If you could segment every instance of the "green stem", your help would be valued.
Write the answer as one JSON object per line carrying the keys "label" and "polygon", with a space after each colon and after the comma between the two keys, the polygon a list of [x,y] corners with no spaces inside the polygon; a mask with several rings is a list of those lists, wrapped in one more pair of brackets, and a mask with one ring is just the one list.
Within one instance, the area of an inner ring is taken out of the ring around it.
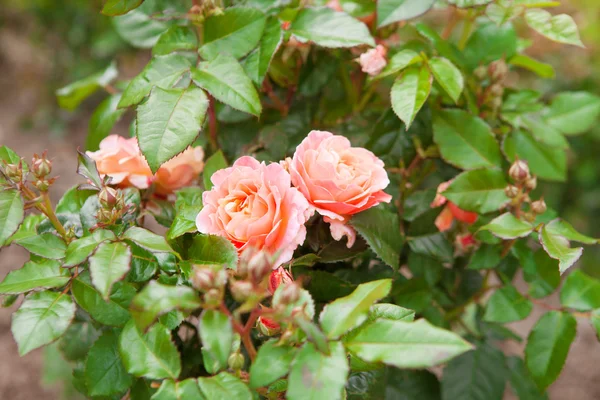
{"label": "green stem", "polygon": [[458,46],[460,50],[464,50],[464,49],[469,38],[474,24],[474,20],[470,14],[469,17],[465,20],[461,37]]}
{"label": "green stem", "polygon": [[66,241],[68,241],[67,234],[66,230],[58,219],[53,209],[48,193],[44,192],[42,194],[44,209],[40,211],[42,211],[48,218],[57,231],[63,238]]}

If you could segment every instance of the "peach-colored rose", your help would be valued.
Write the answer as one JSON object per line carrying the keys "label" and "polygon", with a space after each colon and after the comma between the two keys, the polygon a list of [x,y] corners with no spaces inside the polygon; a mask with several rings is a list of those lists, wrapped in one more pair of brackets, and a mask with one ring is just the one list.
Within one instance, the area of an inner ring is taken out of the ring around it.
{"label": "peach-colored rose", "polygon": [[455,218],[456,219],[469,225],[474,223],[478,219],[478,214],[460,209],[457,205],[447,200],[442,194],[452,182],[451,180],[442,183],[438,186],[436,196],[431,205],[432,208],[439,207],[447,203],[446,207],[442,211],[435,220],[435,225],[441,233],[450,229]]}
{"label": "peach-colored rose", "polygon": [[112,178],[110,184],[123,188],[133,186],[142,189],[148,188],[152,180],[152,173],[145,159],[141,154],[136,137],[128,139],[117,135],[110,135],[101,141],[99,150],[94,152],[86,152],[88,156],[95,161],[99,173],[103,176],[107,175]]}
{"label": "peach-colored rose", "polygon": [[289,272],[283,267],[279,267],[271,272],[269,279],[268,285],[268,289],[271,294],[274,294],[275,290],[282,284],[285,284],[293,282],[293,278]]}
{"label": "peach-colored rose", "polygon": [[231,167],[216,171],[211,178],[214,188],[203,193],[204,207],[198,215],[196,221],[198,231],[209,234],[216,234],[227,238],[242,252],[247,248],[253,247],[277,256],[274,268],[291,259],[294,250],[305,241],[306,233],[305,223],[311,215],[312,211],[307,201],[296,188],[291,187],[290,175],[278,164],[266,165],[249,156],[239,158]]}
{"label": "peach-colored rose", "polygon": [[338,241],[344,236],[348,238],[347,246],[352,247],[356,237],[355,231],[346,223],[352,215],[365,210],[382,202],[390,202],[392,197],[383,191],[390,183],[382,161],[371,152],[363,148],[352,147],[347,138],[324,131],[311,131],[297,148],[292,160],[287,162],[293,183],[330,225],[332,237]]}
{"label": "peach-colored rose", "polygon": [[204,164],[203,160],[204,154],[202,147],[190,147],[186,150],[165,163],[161,166],[155,175],[155,192],[161,195],[168,195],[176,190],[193,184],[203,170]]}
{"label": "peach-colored rose", "polygon": [[360,66],[361,64],[362,71],[372,76],[376,76],[384,69],[387,64],[386,56],[387,50],[383,45],[377,45],[376,47],[369,50],[360,55],[359,60]]}

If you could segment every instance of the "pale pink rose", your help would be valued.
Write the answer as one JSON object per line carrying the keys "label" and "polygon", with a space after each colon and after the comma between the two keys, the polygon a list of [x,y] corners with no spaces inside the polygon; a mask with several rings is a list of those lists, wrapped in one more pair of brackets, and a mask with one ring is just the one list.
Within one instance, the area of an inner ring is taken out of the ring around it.
{"label": "pale pink rose", "polygon": [[360,66],[361,64],[362,71],[372,76],[375,76],[379,74],[387,64],[386,56],[387,52],[386,48],[381,45],[377,45],[376,47],[371,49],[360,55],[359,60]]}
{"label": "pale pink rose", "polygon": [[304,242],[306,235],[305,223],[313,212],[304,196],[295,188],[291,187],[290,175],[278,164],[270,164],[260,163],[252,157],[244,156],[239,159],[230,167],[215,172],[211,178],[214,188],[203,193],[203,207],[195,221],[199,232],[223,236],[229,240],[242,252],[247,248],[255,248],[277,256],[274,268],[291,259],[295,249]]}
{"label": "pale pink rose", "polygon": [[196,181],[204,166],[203,158],[204,154],[202,147],[190,147],[172,159],[161,165],[154,178],[155,190],[159,195],[167,195],[180,188],[192,185]]}
{"label": "pale pink rose", "polygon": [[110,184],[123,188],[133,186],[142,189],[148,188],[152,180],[152,173],[145,159],[141,154],[136,137],[128,139],[117,135],[110,135],[101,141],[99,151],[85,153],[95,161],[99,173],[103,176],[107,175],[112,178]]}
{"label": "pale pink rose", "polygon": [[344,236],[348,238],[347,246],[352,247],[356,237],[355,231],[346,224],[351,216],[383,202],[390,202],[393,197],[383,191],[390,183],[382,161],[371,152],[363,148],[352,147],[347,138],[323,131],[311,131],[297,148],[292,160],[287,162],[293,183],[330,225],[331,234],[334,239],[339,240]]}

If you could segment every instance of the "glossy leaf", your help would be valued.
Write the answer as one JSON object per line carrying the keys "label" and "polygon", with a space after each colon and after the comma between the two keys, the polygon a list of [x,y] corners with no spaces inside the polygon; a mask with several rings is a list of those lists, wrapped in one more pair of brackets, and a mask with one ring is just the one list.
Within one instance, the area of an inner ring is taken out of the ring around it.
{"label": "glossy leaf", "polygon": [[222,372],[217,375],[212,377],[202,377],[198,378],[198,384],[206,399],[221,399],[252,400],[253,398],[249,388],[238,378],[226,372]]}
{"label": "glossy leaf", "polygon": [[104,5],[101,12],[105,15],[112,16],[121,15],[125,14],[131,10],[136,8],[145,0],[107,0]]}
{"label": "glossy leaf", "polygon": [[556,74],[553,66],[549,64],[543,63],[528,56],[523,54],[517,54],[508,61],[512,65],[526,69],[538,75],[539,77],[547,79],[554,79]]}
{"label": "glossy leaf", "polygon": [[491,62],[502,58],[509,59],[513,57],[517,51],[517,34],[512,24],[506,24],[499,26],[492,22],[480,24],[470,36],[466,44],[463,54],[467,65],[470,69],[474,69],[479,65],[485,65]]}
{"label": "glossy leaf", "polygon": [[132,385],[133,381],[132,377],[127,372],[121,360],[118,347],[118,337],[116,333],[108,329],[94,344],[90,350],[85,365],[85,383],[90,396],[110,396],[123,392]]}
{"label": "glossy leaf", "polygon": [[157,171],[160,165],[186,149],[198,135],[203,123],[208,106],[208,100],[203,90],[191,87],[186,89],[172,89],[166,90],[155,86],[146,102],[138,107],[138,112],[136,122],[136,134],[140,148],[153,172]]}
{"label": "glossy leaf", "polygon": [[593,238],[582,234],[576,231],[571,224],[561,219],[555,219],[546,224],[545,229],[552,235],[557,235],[562,236],[569,240],[575,241],[590,245],[598,243],[598,239]]}
{"label": "glossy leaf", "polygon": [[152,55],[164,55],[169,54],[175,51],[192,51],[198,49],[198,42],[197,35],[191,27],[185,26],[174,25],[162,34],[160,36],[157,42],[152,49]]}
{"label": "glossy leaf", "polygon": [[199,234],[193,237],[193,241],[188,250],[188,258],[199,264],[221,264],[226,266],[227,268],[236,269],[238,258],[237,251],[230,241],[220,236],[212,235]]}
{"label": "glossy leaf", "polygon": [[526,11],[525,15],[525,19],[528,25],[542,35],[556,42],[568,44],[572,44],[577,46],[584,47],[579,37],[577,26],[573,20],[569,15],[563,14],[553,16],[550,12],[540,9],[531,9]]}
{"label": "glossy leaf", "polygon": [[581,311],[589,311],[600,307],[600,281],[591,277],[580,270],[576,270],[569,274],[564,283],[560,293],[561,304],[566,307]]}
{"label": "glossy leaf", "polygon": [[525,362],[534,380],[540,389],[544,389],[556,380],[562,369],[564,364],[571,344],[575,337],[577,324],[575,318],[569,314],[556,311],[550,311],[542,316],[538,321],[529,335],[525,351]]}
{"label": "glossy leaf", "polygon": [[570,267],[580,258],[583,252],[583,248],[580,247],[576,248],[571,248],[568,240],[562,236],[553,233],[549,231],[545,225],[539,235],[539,239],[544,249],[550,257],[559,260],[559,269],[561,274],[565,272]]}
{"label": "glossy leaf", "polygon": [[417,17],[425,13],[432,7],[436,0],[381,0],[377,2],[377,25],[379,28],[399,21],[403,21]]}
{"label": "glossy leaf", "polygon": [[430,94],[433,77],[427,68],[421,67],[420,69],[414,68],[410,68],[404,71],[401,77],[396,80],[393,85],[391,91],[391,101],[392,107],[397,116],[409,127],[424,104]]}
{"label": "glossy leaf", "polygon": [[336,338],[361,324],[367,319],[367,315],[371,306],[376,302],[387,296],[391,289],[391,280],[385,279],[361,284],[349,295],[338,299],[329,304],[327,304],[320,315],[320,323],[323,329],[329,338]]}
{"label": "glossy leaf", "polygon": [[93,284],[98,290],[104,299],[108,299],[113,285],[117,281],[121,280],[130,269],[131,255],[131,249],[124,243],[119,242],[109,243],[106,242],[99,245],[95,252],[89,259],[89,268],[91,275],[91,280]]}
{"label": "glossy leaf", "polygon": [[368,320],[373,321],[379,319],[385,319],[405,321],[410,322],[414,320],[415,316],[415,312],[412,310],[392,304],[383,303],[381,304],[376,304],[370,307],[368,315]]}
{"label": "glossy leaf", "polygon": [[509,373],[509,381],[511,387],[520,400],[548,400],[548,396],[539,390],[529,374],[522,359],[515,356],[507,357],[507,365]]}
{"label": "glossy leaf", "polygon": [[150,328],[147,333],[143,334],[137,328],[134,321],[130,320],[124,327],[119,339],[119,348],[123,364],[128,372],[136,376],[141,376],[152,379],[156,379],[169,378],[176,379],[179,375],[181,371],[181,362],[179,353],[175,345],[171,340],[171,334],[170,330],[161,324],[157,324]]}
{"label": "glossy leaf", "polygon": [[257,388],[267,386],[284,376],[289,372],[291,363],[297,352],[297,348],[287,345],[278,345],[277,340],[273,339],[262,344],[258,351],[256,359],[252,364],[250,368],[250,377],[249,384],[251,388]]}
{"label": "glossy leaf", "polygon": [[365,44],[371,46],[375,46],[375,42],[366,25],[359,21],[344,13],[335,11],[329,8],[305,8],[300,10],[291,25],[289,31],[296,39],[303,43],[310,41],[322,47],[338,48],[339,47],[352,47]]}
{"label": "glossy leaf", "polygon": [[43,233],[37,236],[23,238],[16,241],[17,244],[23,247],[31,253],[49,259],[59,259],[64,258],[67,246],[64,241],[57,236],[51,233]]}
{"label": "glossy leaf", "polygon": [[100,243],[116,238],[113,232],[105,229],[96,229],[91,235],[76,239],[69,244],[66,249],[65,258],[62,266],[69,267],[77,265],[85,261],[94,251]]}
{"label": "glossy leaf", "polygon": [[24,205],[19,191],[15,190],[2,190],[0,193],[0,246],[4,245],[7,239],[16,232],[24,217]]}
{"label": "glossy leaf", "polygon": [[[116,31],[123,40],[135,47],[140,48],[150,48],[155,45],[161,34],[166,30],[168,26],[167,22],[154,19],[150,16],[153,12],[151,2],[147,2],[137,9],[131,10],[127,14],[111,18]],[[147,10],[144,6],[149,3],[149,7]]]}
{"label": "glossy leaf", "polygon": [[281,29],[279,20],[275,18],[268,19],[263,33],[257,48],[248,55],[243,64],[245,71],[255,84],[261,86],[268,71],[271,61],[281,44],[283,39],[283,32]]}
{"label": "glossy leaf", "polygon": [[141,247],[149,251],[154,252],[173,252],[173,250],[169,244],[166,241],[164,237],[148,230],[144,228],[134,226],[130,228],[124,233],[123,238],[128,239],[133,241]]}
{"label": "glossy leaf", "polygon": [[563,92],[554,97],[545,115],[546,122],[566,135],[575,135],[584,133],[590,130],[598,120],[600,113],[600,97],[588,92]]}
{"label": "glossy leaf", "polygon": [[18,310],[13,314],[11,328],[13,336],[18,346],[19,354],[22,356],[37,348],[50,343],[59,338],[66,331],[75,315],[75,305],[69,296],[62,293],[45,291],[28,295]]}
{"label": "glossy leaf", "polygon": [[[172,224],[167,233],[167,238],[171,240],[184,234],[197,231],[196,222],[196,218],[202,207],[202,192],[197,188],[188,188],[180,190],[176,194],[177,198],[175,204],[176,210],[176,214]],[[210,158],[205,164],[204,171],[206,171]]]}
{"label": "glossy leaf", "polygon": [[452,332],[441,329],[434,326],[422,319],[415,322],[410,322],[379,319],[360,328],[346,342],[346,347],[364,361],[373,362],[381,362],[401,368],[426,368],[443,363],[471,349],[471,345],[460,337]]}
{"label": "glossy leaf", "polygon": [[90,158],[85,152],[78,151],[78,160],[77,173],[88,180],[91,184],[93,186],[99,190],[102,186],[102,180],[98,171],[95,161]]}
{"label": "glossy leaf", "polygon": [[68,110],[73,110],[79,106],[79,104],[99,89],[107,85],[118,76],[118,71],[115,63],[113,62],[103,70],[97,73],[68,85],[57,90],[56,94],[59,106]]}
{"label": "glossy leaf", "polygon": [[414,51],[410,49],[404,49],[391,56],[387,64],[384,68],[379,74],[374,77],[369,77],[368,80],[377,80],[388,76],[393,75],[403,70],[409,66],[416,63],[421,61],[422,59],[420,55]]}
{"label": "glossy leaf", "polygon": [[329,342],[329,355],[326,355],[316,350],[313,344],[309,342],[304,344],[293,361],[288,380],[288,388],[286,393],[286,397],[291,400],[316,400],[325,398],[332,400],[342,400],[342,391],[346,382],[349,370],[348,362],[346,358],[346,353],[343,346],[340,342]]}
{"label": "glossy leaf", "polygon": [[494,219],[487,224],[481,227],[480,230],[485,230],[490,231],[493,235],[506,240],[529,236],[528,235],[532,232],[534,228],[531,223],[518,219],[512,214],[507,212]]}
{"label": "glossy leaf", "polygon": [[440,152],[445,161],[457,167],[464,169],[473,169],[483,167],[499,167],[502,159],[498,143],[489,126],[481,119],[461,110],[444,110],[434,114],[433,124],[435,141],[438,145]]}
{"label": "glossy leaf", "polygon": [[512,322],[521,320],[527,317],[531,312],[533,308],[533,304],[516,290],[514,286],[508,285],[495,291],[488,301],[485,314],[483,318],[486,321],[502,323]]}
{"label": "glossy leaf", "polygon": [[228,316],[219,311],[213,310],[204,310],[200,317],[198,330],[202,345],[202,351],[209,353],[211,359],[216,362],[216,367],[212,371],[216,372],[227,367],[228,358],[231,352],[234,333],[231,320]]}
{"label": "glossy leaf", "polygon": [[457,176],[443,193],[446,198],[454,203],[462,209],[482,214],[495,211],[501,208],[508,200],[504,192],[507,183],[501,170],[493,169],[478,169],[464,172]]}
{"label": "glossy leaf", "polygon": [[14,270],[9,273],[0,284],[0,294],[18,294],[30,291],[36,289],[41,289],[56,288],[64,286],[70,280],[70,275],[66,269],[62,268],[59,262],[52,260],[46,260],[44,259],[38,262],[34,261],[29,261],[20,269]]}
{"label": "glossy leaf", "polygon": [[350,223],[365,240],[376,255],[394,270],[399,268],[400,251],[402,247],[404,240],[400,233],[398,217],[396,213],[389,212],[384,207],[380,206],[371,208],[353,216]]}
{"label": "glossy leaf", "polygon": [[453,63],[447,59],[442,57],[435,57],[427,61],[436,80],[452,99],[456,104],[464,88],[464,79],[462,74],[458,68]]}
{"label": "glossy leaf", "polygon": [[203,400],[207,399],[201,393],[196,379],[189,378],[183,381],[163,380],[161,385],[157,392],[152,396],[151,400]]}

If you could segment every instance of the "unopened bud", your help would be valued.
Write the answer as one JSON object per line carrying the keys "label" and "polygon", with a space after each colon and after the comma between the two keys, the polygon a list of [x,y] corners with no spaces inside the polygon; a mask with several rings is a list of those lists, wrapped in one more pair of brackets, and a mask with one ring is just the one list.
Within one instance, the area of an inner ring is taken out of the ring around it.
{"label": "unopened bud", "polygon": [[514,198],[518,196],[519,194],[519,190],[515,185],[511,185],[509,184],[505,189],[505,193],[508,198]]}
{"label": "unopened bud", "polygon": [[230,288],[233,298],[237,301],[241,303],[243,302],[251,296],[253,292],[253,286],[251,282],[245,281],[235,281],[230,284]]}
{"label": "unopened bud", "polygon": [[248,272],[251,279],[256,283],[262,282],[264,278],[266,278],[272,269],[272,265],[267,254],[262,251],[260,251],[252,257],[248,264]]}
{"label": "unopened bud", "polygon": [[118,193],[115,189],[106,186],[103,187],[98,196],[100,204],[105,208],[112,209],[116,205]]}
{"label": "unopened bud", "polygon": [[531,177],[525,181],[524,186],[528,191],[530,191],[534,190],[537,186],[537,177],[533,176],[534,177]]}
{"label": "unopened bud", "polygon": [[485,66],[481,65],[475,69],[474,72],[475,77],[480,80],[484,80],[486,78],[487,74],[487,69]]}
{"label": "unopened bud", "polygon": [[113,219],[113,214],[111,210],[107,210],[103,208],[100,208],[97,213],[97,218],[100,222],[104,223],[108,223],[112,221]]}
{"label": "unopened bud", "polygon": [[6,164],[4,168],[4,172],[8,178],[12,180],[17,182],[21,180],[22,176],[22,168],[20,164]]}
{"label": "unopened bud", "polygon": [[261,316],[257,320],[257,326],[260,333],[266,336],[272,336],[277,334],[281,330],[280,325],[276,322],[272,320]]}
{"label": "unopened bud", "polygon": [[299,286],[295,283],[289,283],[285,284],[282,290],[280,298],[280,304],[292,304],[298,301],[300,297],[300,290]]}
{"label": "unopened bud", "polygon": [[293,282],[293,278],[291,274],[286,270],[282,266],[271,272],[269,279],[268,289],[271,294],[274,294],[275,290],[282,284],[290,283]]}
{"label": "unopened bud", "polygon": [[489,77],[494,81],[499,81],[503,80],[506,76],[508,72],[508,67],[505,61],[502,59],[493,62],[489,65],[488,69]]}
{"label": "unopened bud", "polygon": [[526,161],[520,160],[516,160],[511,166],[509,170],[509,175],[515,182],[520,183],[525,181],[530,178],[530,174],[528,165]]}
{"label": "unopened bud", "polygon": [[205,292],[215,287],[215,274],[210,267],[202,266],[195,266],[191,278],[191,282],[194,288],[201,292]]}
{"label": "unopened bud", "polygon": [[504,89],[502,85],[498,84],[493,84],[490,88],[490,94],[496,97],[502,97],[504,93]]}
{"label": "unopened bud", "polygon": [[538,200],[531,203],[531,209],[534,213],[538,214],[542,214],[546,212],[547,208],[545,201],[542,198]]}
{"label": "unopened bud", "polygon": [[502,98],[500,97],[493,97],[490,102],[489,104],[492,110],[498,110],[502,105]]}
{"label": "unopened bud", "polygon": [[240,370],[244,367],[245,360],[244,356],[240,353],[239,352],[235,352],[230,355],[228,359],[228,365],[231,370],[236,371]]}
{"label": "unopened bud", "polygon": [[205,303],[210,306],[218,306],[220,303],[222,299],[222,293],[219,289],[213,288],[215,289],[211,289],[205,293],[204,298]]}
{"label": "unopened bud", "polygon": [[41,192],[45,192],[48,191],[50,184],[51,183],[47,180],[45,179],[41,179],[34,182],[34,186]]}
{"label": "unopened bud", "polygon": [[259,251],[254,247],[248,247],[240,254],[239,259],[237,271],[237,276],[244,279],[248,276],[248,265],[250,261]]}
{"label": "unopened bud", "polygon": [[42,178],[50,174],[52,169],[52,165],[50,161],[46,157],[46,152],[44,152],[41,157],[34,155],[31,166],[31,169],[34,175],[38,178]]}

